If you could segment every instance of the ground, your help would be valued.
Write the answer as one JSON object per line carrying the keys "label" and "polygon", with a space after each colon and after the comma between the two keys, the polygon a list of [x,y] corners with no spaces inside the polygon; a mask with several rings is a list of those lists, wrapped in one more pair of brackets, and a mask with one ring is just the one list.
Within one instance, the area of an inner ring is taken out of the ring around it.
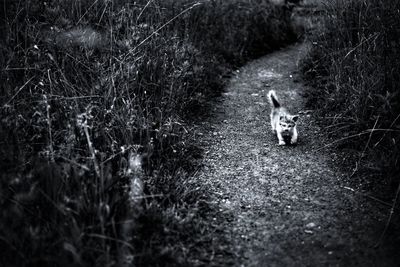
{"label": "ground", "polygon": [[[207,119],[198,125],[196,134],[198,142],[205,152],[202,167],[195,177],[208,194],[210,210],[204,213],[212,236],[208,266],[399,266],[400,254],[395,249],[399,244],[388,235],[378,248],[374,248],[384,228],[390,208],[351,190],[348,183],[351,172],[342,167],[341,155],[324,146],[331,141],[325,136],[313,113],[306,112],[303,93],[306,89],[299,76],[299,61],[311,46],[306,41],[281,50],[249,63],[235,73],[222,96],[215,99]],[[297,146],[278,146],[278,140],[271,130],[269,120],[270,109],[267,94],[270,89],[275,90],[281,102],[293,113],[304,112],[298,121],[299,142]]]}

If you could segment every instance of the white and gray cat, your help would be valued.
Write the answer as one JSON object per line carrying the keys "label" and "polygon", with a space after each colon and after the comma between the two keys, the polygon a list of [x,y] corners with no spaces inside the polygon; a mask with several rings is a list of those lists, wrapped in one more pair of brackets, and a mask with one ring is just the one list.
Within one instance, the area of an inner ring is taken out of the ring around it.
{"label": "white and gray cat", "polygon": [[290,114],[285,107],[282,107],[277,98],[276,94],[274,90],[270,90],[268,94],[271,106],[271,112],[270,116],[271,120],[271,126],[273,131],[276,132],[279,141],[279,145],[284,145],[287,143],[294,145],[297,143],[297,139],[298,135],[296,125],[299,116]]}

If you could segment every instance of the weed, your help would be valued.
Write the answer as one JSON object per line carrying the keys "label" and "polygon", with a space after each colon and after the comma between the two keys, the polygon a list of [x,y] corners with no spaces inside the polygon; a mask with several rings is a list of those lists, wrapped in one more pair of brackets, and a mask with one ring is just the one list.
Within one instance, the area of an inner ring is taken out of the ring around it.
{"label": "weed", "polygon": [[[196,211],[202,200],[201,191],[189,175],[193,170],[194,149],[190,144],[191,132],[185,120],[187,112],[199,103],[220,92],[224,85],[223,77],[236,66],[251,58],[293,41],[296,37],[291,28],[289,11],[266,0],[204,1],[145,1],[73,0],[51,1],[28,0],[24,1],[6,1],[1,8],[3,26],[0,30],[4,37],[0,42],[1,85],[0,108],[0,159],[1,163],[0,202],[0,262],[6,265],[27,266],[96,266],[137,264],[144,265],[156,265],[168,261],[173,265],[189,263],[193,253],[187,251],[194,239],[204,233],[204,226],[194,221],[199,215]],[[201,255],[206,255],[207,245],[203,245]]]}
{"label": "weed", "polygon": [[330,124],[329,131],[341,140],[340,144],[357,150],[356,171],[366,174],[382,175],[395,184],[398,180],[400,148],[399,144],[400,116],[400,95],[398,89],[400,85],[400,45],[400,24],[399,13],[400,5],[398,1],[384,1],[380,0],[366,1],[357,0],[347,1],[338,0],[327,5],[327,11],[326,30],[313,38],[313,47],[309,56],[304,65],[304,72],[306,79],[315,87],[309,92],[310,98],[309,104],[321,109],[320,116],[333,118],[324,120]]}

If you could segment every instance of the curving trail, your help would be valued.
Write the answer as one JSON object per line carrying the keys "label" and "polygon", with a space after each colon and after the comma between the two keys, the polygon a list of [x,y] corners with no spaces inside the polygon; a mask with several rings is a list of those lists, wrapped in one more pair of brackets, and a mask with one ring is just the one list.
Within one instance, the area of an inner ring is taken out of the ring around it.
{"label": "curving trail", "polygon": [[309,47],[304,43],[292,46],[254,61],[241,68],[231,80],[225,93],[212,104],[211,118],[200,126],[199,131],[203,133],[199,141],[205,152],[203,166],[195,178],[206,188],[209,194],[211,211],[206,215],[213,237],[208,266],[397,266],[400,261],[390,242],[386,240],[378,250],[373,248],[383,230],[389,209],[343,187],[350,174],[343,170],[337,160],[339,156],[325,149],[319,149],[329,142],[323,135],[312,114],[300,116],[298,128],[299,132],[299,144],[295,147],[280,147],[275,136],[271,133],[269,121],[268,90],[274,89],[282,103],[293,113],[305,110],[302,94],[306,87],[298,80],[298,63]]}

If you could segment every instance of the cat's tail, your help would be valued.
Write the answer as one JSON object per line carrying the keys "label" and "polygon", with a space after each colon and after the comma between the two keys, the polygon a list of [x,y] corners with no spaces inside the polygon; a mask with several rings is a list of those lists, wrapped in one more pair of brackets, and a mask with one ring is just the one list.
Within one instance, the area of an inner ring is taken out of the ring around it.
{"label": "cat's tail", "polygon": [[276,94],[274,90],[270,90],[268,94],[269,99],[271,104],[274,108],[279,108],[281,106],[277,99],[277,98]]}

